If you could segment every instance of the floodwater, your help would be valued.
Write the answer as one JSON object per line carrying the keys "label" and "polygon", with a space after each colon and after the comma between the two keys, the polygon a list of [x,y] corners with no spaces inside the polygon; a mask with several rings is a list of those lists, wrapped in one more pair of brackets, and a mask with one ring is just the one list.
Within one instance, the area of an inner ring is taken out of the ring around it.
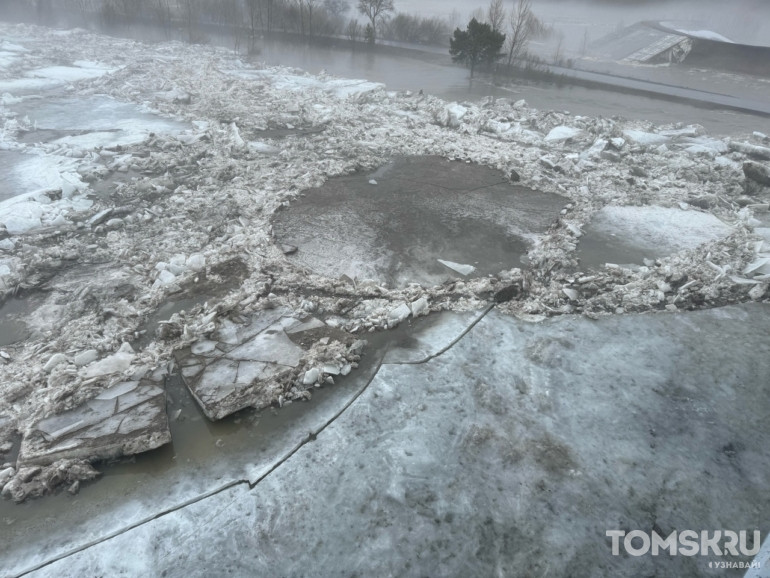
{"label": "floodwater", "polygon": [[30,332],[26,324],[23,320],[24,315],[30,312],[34,307],[28,299],[12,298],[0,304],[0,346],[6,346],[24,340],[29,336]]}
{"label": "floodwater", "polygon": [[459,275],[441,261],[473,266],[475,270],[469,276],[486,275],[521,266],[531,241],[557,218],[567,199],[558,195],[540,192],[514,185],[499,171],[477,165],[428,156],[397,158],[369,174],[357,174],[328,180],[322,187],[309,191],[274,218],[274,233],[278,242],[299,247],[298,251],[287,257],[318,273],[332,277],[346,275],[352,279],[373,279],[391,286],[402,286],[414,282],[435,285]]}
{"label": "floodwater", "polygon": [[[711,133],[729,135],[750,133],[756,130],[770,131],[770,119],[736,111],[718,109],[719,104],[742,105],[740,95],[722,98],[711,96],[714,108],[702,108],[672,99],[679,97],[696,98],[699,91],[669,89],[653,82],[622,81],[632,88],[672,91],[669,99],[655,98],[563,83],[516,81],[503,83],[502,79],[481,76],[471,81],[467,69],[452,64],[448,54],[439,54],[432,50],[426,53],[387,48],[353,50],[348,42],[341,40],[336,46],[296,43],[273,37],[259,39],[257,46],[259,53],[250,58],[254,62],[295,67],[316,74],[323,70],[340,77],[365,79],[384,83],[389,90],[420,90],[450,101],[475,101],[488,96],[515,100],[524,99],[532,106],[542,110],[566,110],[576,115],[610,117],[618,116],[638,120],[647,120],[660,124],[672,123],[701,124]],[[617,77],[606,77],[593,73],[586,73],[587,80],[618,81]],[[745,107],[750,108],[756,97],[756,90],[750,90]],[[680,80],[689,83],[693,74],[682,68]],[[723,73],[714,73],[722,85],[729,81]],[[698,79],[698,87],[708,84],[701,76],[711,74],[703,71]],[[669,83],[676,82],[676,73],[665,76]],[[637,75],[640,71],[634,70],[627,75]],[[611,71],[618,75],[617,67]]]}

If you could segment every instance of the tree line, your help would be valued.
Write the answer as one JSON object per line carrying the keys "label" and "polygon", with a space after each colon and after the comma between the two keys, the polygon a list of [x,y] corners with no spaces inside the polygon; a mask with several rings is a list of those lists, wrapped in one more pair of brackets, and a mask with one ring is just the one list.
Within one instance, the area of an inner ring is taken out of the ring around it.
{"label": "tree line", "polygon": [[378,38],[403,42],[427,44],[446,44],[450,33],[448,22],[442,18],[430,18],[395,12],[394,0],[0,0],[0,18],[13,16],[47,25],[61,24],[79,26],[97,25],[106,28],[139,24],[152,24],[166,29],[179,28],[186,29],[187,41],[201,42],[206,38],[201,29],[207,25],[214,25],[226,28],[237,39],[246,35],[255,38],[258,33],[279,31],[296,33],[304,37],[341,36],[373,43]]}
{"label": "tree line", "polygon": [[[454,61],[469,66],[472,77],[478,66],[490,68],[505,58],[508,68],[521,60],[537,60],[528,53],[527,48],[532,39],[549,36],[553,32],[532,11],[532,0],[512,0],[510,7],[506,7],[505,0],[491,0],[486,9],[476,9],[464,30],[456,27],[450,39],[450,21],[457,21],[460,15],[453,13],[444,18],[414,16],[406,13],[396,13],[394,0],[0,0],[3,15],[14,8],[43,24],[89,25],[94,23],[106,27],[148,24],[159,26],[170,34],[172,29],[182,29],[189,42],[206,42],[205,26],[213,25],[230,34],[237,50],[247,35],[253,44],[260,33],[277,31],[297,33],[303,37],[342,37],[374,43],[377,38],[410,43],[445,45],[448,39],[450,53]],[[363,25],[356,16],[363,18]]]}
{"label": "tree line", "polygon": [[549,36],[553,32],[532,12],[532,0],[516,0],[509,12],[505,7],[503,0],[491,0],[486,11],[478,10],[474,13],[465,30],[456,28],[451,39],[449,51],[453,61],[469,66],[471,78],[479,65],[489,68],[498,61],[507,57],[507,65],[509,69],[518,60],[533,59],[526,51],[531,40]]}

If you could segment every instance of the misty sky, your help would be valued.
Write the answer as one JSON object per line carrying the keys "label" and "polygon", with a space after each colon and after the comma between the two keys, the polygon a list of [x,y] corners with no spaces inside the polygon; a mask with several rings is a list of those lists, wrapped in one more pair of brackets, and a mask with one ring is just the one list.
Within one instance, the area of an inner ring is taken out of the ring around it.
{"label": "misty sky", "polygon": [[[630,25],[641,20],[665,20],[716,31],[738,42],[753,44],[770,45],[770,0],[653,0],[649,1],[605,0],[532,0],[535,13],[548,23],[554,25],[564,32],[567,48],[576,49],[578,43],[582,42],[586,29],[592,41],[613,31],[620,25]],[[488,0],[395,0],[396,8],[402,11],[425,15],[446,17],[455,9],[465,21],[473,10],[488,5]],[[515,0],[506,0],[507,6],[512,6]]]}

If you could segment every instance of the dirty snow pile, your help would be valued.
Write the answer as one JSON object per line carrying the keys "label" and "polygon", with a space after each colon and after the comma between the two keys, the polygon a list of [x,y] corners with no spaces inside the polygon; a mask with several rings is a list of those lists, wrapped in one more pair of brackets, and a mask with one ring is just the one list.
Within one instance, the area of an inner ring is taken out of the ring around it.
{"label": "dirty snow pile", "polygon": [[[0,448],[10,449],[13,432],[28,434],[38,421],[78,407],[116,384],[174,370],[173,354],[267,311],[279,310],[299,321],[312,315],[330,331],[356,335],[392,327],[412,317],[446,309],[466,310],[497,301],[503,310],[530,319],[572,312],[593,316],[628,312],[691,309],[766,298],[770,267],[770,148],[763,134],[734,140],[706,135],[700,126],[664,126],[535,110],[523,102],[487,99],[479,103],[448,103],[430,96],[389,92],[382,85],[248,63],[225,49],[169,43],[152,46],[78,31],[61,32],[36,27],[0,25],[0,162],[14,154],[19,191],[0,204],[0,291],[6,299],[38,295],[43,303],[23,315],[28,334],[0,349]],[[549,230],[530,247],[527,269],[517,266],[489,277],[463,276],[439,286],[386,287],[376,281],[325,277],[295,266],[272,236],[271,219],[306,190],[355,171],[370,171],[397,155],[433,155],[487,165],[521,186],[564,196],[564,208]],[[117,127],[44,132],[36,122],[34,108],[64,99],[108,101],[158,118],[116,142]],[[299,359],[266,386],[272,394],[263,403],[305,398],[311,388],[333,375],[322,367],[346,367],[356,360],[361,344],[320,333]],[[582,269],[576,256],[580,240],[593,218],[664,252],[641,263]],[[146,329],[155,310],[169,300],[195,297],[198,302],[161,321],[157,331]]]}

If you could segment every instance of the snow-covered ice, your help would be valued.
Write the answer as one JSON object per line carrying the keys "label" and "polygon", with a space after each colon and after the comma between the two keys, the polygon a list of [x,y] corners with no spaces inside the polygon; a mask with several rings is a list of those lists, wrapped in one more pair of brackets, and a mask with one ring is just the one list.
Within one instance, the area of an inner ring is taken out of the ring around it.
{"label": "snow-covered ice", "polygon": [[632,263],[639,253],[649,259],[664,257],[673,253],[687,249],[693,249],[707,242],[724,238],[732,232],[731,228],[713,215],[695,210],[687,210],[650,206],[640,207],[618,206],[608,206],[595,213],[585,232],[587,236],[579,242],[584,243],[601,240],[616,247],[615,254],[622,255],[623,247],[627,247],[632,260],[619,262],[623,264]]}

